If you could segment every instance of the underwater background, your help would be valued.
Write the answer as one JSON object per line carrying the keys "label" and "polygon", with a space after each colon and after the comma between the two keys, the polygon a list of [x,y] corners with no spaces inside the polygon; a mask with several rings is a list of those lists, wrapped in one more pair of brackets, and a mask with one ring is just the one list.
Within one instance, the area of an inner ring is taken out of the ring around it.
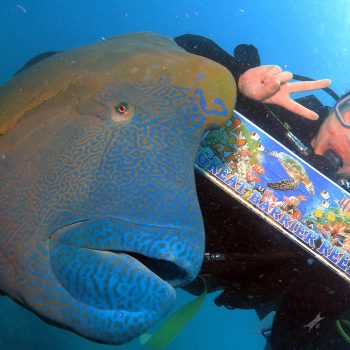
{"label": "underwater background", "polygon": [[[316,79],[332,78],[332,88],[340,95],[350,89],[350,49],[349,44],[350,22],[350,5],[348,0],[332,0],[331,4],[321,0],[278,1],[274,0],[214,0],[199,1],[179,0],[84,0],[0,0],[0,84],[4,82],[31,57],[46,51],[59,51],[96,42],[117,34],[139,31],[151,31],[174,37],[188,32],[209,37],[230,53],[236,45],[243,43],[254,44],[259,50],[262,64],[278,64],[284,69]],[[247,350],[264,349],[265,341],[259,331],[267,325],[259,321],[254,311],[244,310],[231,310],[216,307],[213,300],[217,294],[206,296],[205,304],[167,349],[224,349]],[[118,347],[96,344],[71,333],[47,324],[6,297],[1,297],[0,302],[0,350],[34,349],[71,350],[104,350]],[[182,291],[178,291],[178,300],[174,310],[195,298]],[[133,342],[117,348],[133,350],[144,348],[136,338]],[[321,98],[327,103],[327,96],[321,92]]]}

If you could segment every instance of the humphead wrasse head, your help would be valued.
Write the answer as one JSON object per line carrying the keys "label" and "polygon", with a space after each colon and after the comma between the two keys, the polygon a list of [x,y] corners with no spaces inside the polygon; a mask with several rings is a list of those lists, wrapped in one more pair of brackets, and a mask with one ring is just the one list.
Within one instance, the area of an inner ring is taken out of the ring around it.
{"label": "humphead wrasse head", "polygon": [[175,287],[185,285],[195,278],[200,268],[204,251],[204,228],[195,190],[193,171],[194,160],[202,134],[206,129],[224,125],[232,114],[236,90],[232,76],[225,68],[207,59],[186,53],[169,38],[149,33],[136,33],[117,37],[89,46],[54,55],[22,71],[0,89],[0,183],[0,290],[41,316],[95,341],[113,344],[123,343],[142,333],[165,316],[175,301]]}

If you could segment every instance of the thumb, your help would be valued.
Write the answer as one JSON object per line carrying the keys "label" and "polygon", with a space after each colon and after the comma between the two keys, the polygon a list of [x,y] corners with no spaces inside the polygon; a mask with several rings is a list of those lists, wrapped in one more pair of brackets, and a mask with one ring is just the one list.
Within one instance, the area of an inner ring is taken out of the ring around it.
{"label": "thumb", "polygon": [[280,89],[280,81],[276,79],[269,79],[264,81],[261,89],[262,97],[261,95],[261,100],[264,100],[271,97],[272,96]]}
{"label": "thumb", "polygon": [[262,102],[269,99],[276,94],[280,87],[280,83],[278,80],[274,79],[270,79],[265,82],[263,81],[256,86],[256,84],[251,84],[243,86],[242,87],[241,92],[246,96],[254,100],[256,100]]}

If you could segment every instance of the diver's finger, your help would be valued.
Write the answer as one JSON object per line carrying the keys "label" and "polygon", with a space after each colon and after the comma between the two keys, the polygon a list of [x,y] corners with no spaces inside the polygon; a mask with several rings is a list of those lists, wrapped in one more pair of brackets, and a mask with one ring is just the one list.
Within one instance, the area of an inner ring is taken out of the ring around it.
{"label": "diver's finger", "polygon": [[281,73],[282,71],[281,67],[280,67],[276,65],[268,65],[266,66],[260,66],[265,68],[262,78],[263,78],[263,81],[267,80],[277,74]]}
{"label": "diver's finger", "polygon": [[293,78],[293,74],[291,72],[287,71],[283,71],[278,73],[277,73],[270,78],[264,79],[264,83],[266,84],[269,80],[270,79],[274,79],[280,81],[281,84],[287,83],[289,81]]}
{"label": "diver's finger", "polygon": [[244,94],[247,96],[255,100],[262,101],[263,101],[270,98],[278,91],[280,87],[280,83],[279,81],[274,79],[270,79],[267,83],[260,85],[255,89],[254,90],[253,88],[251,92]]}
{"label": "diver's finger", "polygon": [[315,90],[324,88],[328,87],[331,83],[331,79],[322,79],[324,80],[306,81],[302,81],[288,84],[288,90],[290,93],[297,92]]}
{"label": "diver's finger", "polygon": [[316,120],[319,118],[318,114],[311,110],[305,107],[293,100],[289,98],[285,100],[279,105],[293,112],[294,113],[304,117],[311,120]]}

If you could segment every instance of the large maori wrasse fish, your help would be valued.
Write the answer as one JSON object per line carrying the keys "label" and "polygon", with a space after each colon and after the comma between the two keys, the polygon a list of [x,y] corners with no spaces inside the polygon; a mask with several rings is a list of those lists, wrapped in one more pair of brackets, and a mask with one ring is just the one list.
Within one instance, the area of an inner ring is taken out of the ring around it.
{"label": "large maori wrasse fish", "polygon": [[200,268],[204,251],[204,229],[195,191],[193,168],[196,153],[203,131],[213,126],[221,126],[230,118],[235,96],[235,83],[226,69],[207,59],[189,54],[177,46],[172,39],[148,33],[136,33],[117,37],[92,45],[53,55],[23,70],[0,89],[0,291],[46,319],[96,341],[114,344],[123,343],[140,334],[164,317],[175,301],[175,287],[184,285],[194,279]]}

